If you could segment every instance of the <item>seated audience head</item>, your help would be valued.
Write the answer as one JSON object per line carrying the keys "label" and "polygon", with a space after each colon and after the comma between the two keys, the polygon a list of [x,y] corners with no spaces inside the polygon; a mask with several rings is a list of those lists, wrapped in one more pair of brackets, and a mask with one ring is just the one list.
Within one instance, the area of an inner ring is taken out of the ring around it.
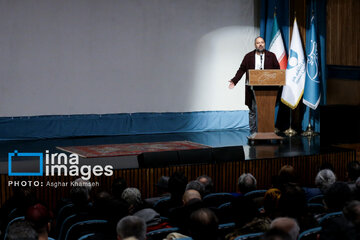
{"label": "seated audience head", "polygon": [[200,240],[205,239],[209,240],[214,239],[214,240],[218,239],[218,230],[219,222],[215,214],[210,209],[204,208],[200,208],[202,209],[197,210],[190,215],[189,230],[190,236],[195,240]]}
{"label": "seated audience head", "polygon": [[186,186],[185,191],[190,190],[194,190],[198,191],[201,195],[202,196],[204,196],[205,192],[205,186],[201,182],[197,180],[192,180],[194,181],[190,181]]}
{"label": "seated audience head", "polygon": [[324,190],[330,186],[332,184],[336,182],[336,177],[333,171],[329,169],[324,169],[319,171],[315,179],[315,183],[317,187]]}
{"label": "seated audience head", "polygon": [[300,228],[296,220],[292,218],[282,217],[278,218],[277,218],[272,221],[270,227],[272,229],[279,229],[289,234],[292,240],[296,240],[298,237],[300,230]]}
{"label": "seated audience head", "polygon": [[85,180],[81,179],[83,178],[79,178],[74,181],[74,185],[70,190],[70,196],[71,200],[75,206],[80,207],[87,206],[90,200],[91,185],[89,181]]}
{"label": "seated audience head", "polygon": [[130,213],[132,213],[138,210],[142,205],[142,200],[140,191],[136,188],[127,188],[123,191],[122,195],[122,199],[126,201],[130,208]]}
{"label": "seated audience head", "polygon": [[279,200],[279,208],[281,211],[282,216],[287,216],[295,218],[302,216],[307,213],[307,203],[306,196],[304,191],[301,187],[296,184],[287,184],[283,186],[283,190],[281,192],[281,196]]}
{"label": "seated audience head", "polygon": [[210,177],[206,175],[201,175],[203,176],[200,176],[196,179],[199,181],[204,185],[205,189],[205,195],[206,195],[213,192],[213,186],[214,188],[213,182],[211,178],[212,177]]}
{"label": "seated audience head", "polygon": [[157,192],[160,194],[168,192],[169,177],[167,176],[161,176],[157,183],[155,185],[157,189]]}
{"label": "seated audience head", "polygon": [[270,188],[272,189],[267,190],[264,196],[264,206],[265,214],[271,218],[275,216],[276,215],[276,211],[278,211],[279,201],[281,196],[281,192],[279,189],[275,188]]}
{"label": "seated audience head", "polygon": [[201,199],[201,195],[197,190],[191,189],[190,190],[186,190],[183,196],[183,205],[187,205],[190,201],[194,199],[201,200],[202,198]]}
{"label": "seated audience head", "polygon": [[136,216],[127,216],[123,218],[118,222],[116,230],[117,230],[117,239],[119,240],[123,240],[129,238],[135,238],[138,240],[145,240],[146,238],[146,224],[144,220]]}
{"label": "seated audience head", "polygon": [[284,165],[280,170],[278,176],[278,180],[280,184],[295,183],[297,182],[297,179],[296,172],[294,167],[290,165]]}
{"label": "seated audience head", "polygon": [[344,207],[343,212],[345,217],[356,226],[357,229],[360,229],[360,201],[355,200],[350,202]]}
{"label": "seated audience head", "polygon": [[262,237],[261,240],[292,240],[291,236],[287,233],[282,230],[274,228],[275,229],[271,229],[266,232],[265,233]]}
{"label": "seated audience head", "polygon": [[47,239],[51,226],[52,214],[48,209],[48,208],[41,204],[37,204],[28,208],[26,212],[25,219],[30,223],[33,228],[38,234],[40,239]]}
{"label": "seated audience head", "polygon": [[350,200],[351,196],[351,191],[348,185],[344,182],[336,182],[333,184],[325,191],[324,196],[324,201],[326,206],[328,210],[328,212],[331,212],[342,211],[346,203]]}
{"label": "seated audience head", "polygon": [[185,191],[186,186],[188,182],[187,178],[184,174],[183,172],[174,172],[169,179],[168,188],[169,186],[169,191],[171,194],[171,198],[175,200],[176,199],[180,200],[180,202]]}
{"label": "seated audience head", "polygon": [[121,199],[122,194],[125,189],[127,188],[127,184],[125,179],[121,177],[119,177],[114,180],[112,184],[112,194],[115,198],[120,199]]}
{"label": "seated audience head", "polygon": [[244,194],[251,191],[256,190],[257,186],[257,182],[255,178],[252,174],[248,173],[243,173],[238,179],[238,188],[241,193]]}
{"label": "seated audience head", "polygon": [[13,223],[9,226],[8,231],[7,239],[10,240],[38,240],[38,235],[37,233],[30,224],[29,222],[25,221],[18,221]]}
{"label": "seated audience head", "polygon": [[102,191],[96,195],[96,197],[94,201],[94,207],[93,211],[94,215],[95,216],[100,219],[103,219],[108,221],[110,225],[114,226],[114,231],[116,225],[121,218],[128,215],[129,213],[129,206],[126,201],[122,199],[118,199],[114,197],[107,192],[106,191]]}
{"label": "seated audience head", "polygon": [[360,177],[360,162],[358,161],[353,161],[349,163],[348,162],[347,169],[347,173],[349,181],[353,182],[357,180],[358,177]]}

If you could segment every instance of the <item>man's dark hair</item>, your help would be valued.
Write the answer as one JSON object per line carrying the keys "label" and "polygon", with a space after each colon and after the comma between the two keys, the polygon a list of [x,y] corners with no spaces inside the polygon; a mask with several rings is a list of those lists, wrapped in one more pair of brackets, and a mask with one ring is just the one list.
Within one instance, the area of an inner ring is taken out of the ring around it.
{"label": "man's dark hair", "polygon": [[348,163],[347,167],[348,177],[350,180],[351,181],[356,181],[359,176],[360,178],[360,162],[358,161],[353,161],[349,163]]}
{"label": "man's dark hair", "polygon": [[[204,184],[205,190],[205,195],[209,194],[213,192],[214,185],[212,180],[211,177],[210,177],[206,175],[202,175],[200,176],[195,180],[197,180]],[[205,181],[203,180],[201,179],[205,179]]]}
{"label": "man's dark hair", "polygon": [[199,192],[202,197],[204,196],[205,192],[205,186],[201,182],[197,180],[192,180],[194,181],[190,181],[186,186],[185,191],[188,190],[195,190]]}
{"label": "man's dark hair", "polygon": [[126,216],[119,221],[117,225],[117,233],[121,238],[122,239],[130,237],[134,237],[139,240],[145,240],[146,238],[146,224],[144,220],[136,216]]}
{"label": "man's dark hair", "polygon": [[123,192],[127,187],[127,184],[125,179],[121,177],[119,177],[114,180],[112,184],[112,194],[115,198],[120,199]]}
{"label": "man's dark hair", "polygon": [[219,223],[218,219],[215,214],[211,210],[206,208],[202,208],[194,212],[190,215],[189,230],[191,236],[194,240],[209,239],[209,240],[214,239],[214,240],[218,238],[218,227]]}
{"label": "man's dark hair", "polygon": [[341,211],[345,205],[351,198],[351,191],[347,183],[343,182],[336,182],[330,186],[329,187],[325,192],[324,195],[324,200],[328,209],[329,212]]}
{"label": "man's dark hair", "polygon": [[295,184],[285,184],[282,191],[281,192],[281,196],[279,200],[279,207],[281,211],[283,216],[287,216],[295,218],[297,218],[307,212],[307,205],[306,196],[304,191],[299,185]]}

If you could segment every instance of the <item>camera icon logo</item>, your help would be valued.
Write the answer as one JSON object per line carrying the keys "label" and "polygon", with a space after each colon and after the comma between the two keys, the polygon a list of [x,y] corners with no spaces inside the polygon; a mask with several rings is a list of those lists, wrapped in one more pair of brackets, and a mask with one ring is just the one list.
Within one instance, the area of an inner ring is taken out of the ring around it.
{"label": "camera icon logo", "polygon": [[8,153],[8,175],[11,176],[43,176],[43,153],[21,153],[16,150],[15,149],[13,153]]}

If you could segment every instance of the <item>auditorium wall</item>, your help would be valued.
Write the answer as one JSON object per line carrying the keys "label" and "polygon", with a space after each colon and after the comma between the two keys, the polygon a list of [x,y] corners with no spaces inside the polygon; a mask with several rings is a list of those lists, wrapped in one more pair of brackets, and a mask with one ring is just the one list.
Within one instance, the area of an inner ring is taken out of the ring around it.
{"label": "auditorium wall", "polygon": [[104,1],[90,0],[22,0],[18,1],[0,1],[0,117],[51,115],[93,114],[148,112],[181,112],[231,110],[246,110],[244,103],[244,85],[242,81],[232,92],[227,88],[228,82],[236,72],[244,55],[253,49],[254,38],[259,34],[259,1],[245,0],[172,0],[108,0]]}

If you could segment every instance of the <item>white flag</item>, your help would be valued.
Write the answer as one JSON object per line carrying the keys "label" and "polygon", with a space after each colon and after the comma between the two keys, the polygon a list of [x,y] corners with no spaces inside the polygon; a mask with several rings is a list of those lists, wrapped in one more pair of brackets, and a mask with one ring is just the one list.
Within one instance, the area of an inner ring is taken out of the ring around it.
{"label": "white flag", "polygon": [[290,48],[290,52],[287,65],[286,72],[286,84],[283,88],[281,99],[283,103],[292,109],[295,109],[300,101],[304,91],[305,77],[305,62],[304,53],[299,31],[296,20],[295,18],[294,23],[292,37]]}

